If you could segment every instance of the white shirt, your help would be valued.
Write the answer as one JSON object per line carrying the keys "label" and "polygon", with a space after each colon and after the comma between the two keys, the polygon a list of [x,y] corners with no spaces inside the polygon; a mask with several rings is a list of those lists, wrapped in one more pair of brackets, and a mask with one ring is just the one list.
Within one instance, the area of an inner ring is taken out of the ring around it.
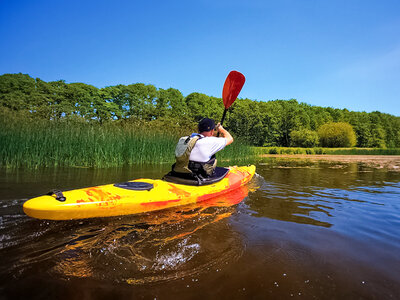
{"label": "white shirt", "polygon": [[205,137],[202,135],[199,136],[203,137],[197,141],[190,155],[189,159],[193,161],[202,162],[206,162],[211,159],[211,156],[223,149],[226,145],[226,139],[222,137]]}

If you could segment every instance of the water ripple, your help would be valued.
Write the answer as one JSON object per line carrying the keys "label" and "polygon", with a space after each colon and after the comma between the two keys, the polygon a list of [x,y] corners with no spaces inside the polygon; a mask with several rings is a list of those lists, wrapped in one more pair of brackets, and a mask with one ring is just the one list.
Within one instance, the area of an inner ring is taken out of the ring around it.
{"label": "water ripple", "polygon": [[[60,278],[83,277],[135,284],[173,280],[190,275],[201,273],[215,265],[238,259],[242,255],[244,246],[239,235],[232,233],[226,219],[237,211],[235,205],[247,196],[248,186],[206,202],[153,213],[124,217],[70,221],[45,221],[35,220],[21,214],[1,215],[0,249],[11,257],[2,267],[2,276],[9,274],[20,277],[29,272],[46,270],[55,276]],[[205,238],[201,237],[206,226],[209,231],[215,230],[216,234]],[[2,206],[8,209],[22,204],[20,200]],[[221,237],[221,232],[229,233]]]}
{"label": "water ripple", "polygon": [[[328,175],[324,175],[322,170],[299,169],[295,174],[287,169],[279,169],[271,176],[268,167],[264,170],[259,168],[258,172],[264,175],[265,180],[260,185],[260,189],[246,202],[251,210],[251,214],[258,217],[265,217],[285,221],[333,228],[333,230],[360,240],[369,240],[392,245],[398,247],[400,242],[398,233],[400,229],[399,225],[400,199],[400,185],[399,181],[379,180],[373,176],[382,176],[382,174],[372,172],[368,174],[370,182],[363,179],[360,186],[356,173],[344,174],[340,170],[336,170],[337,175],[341,176],[342,182],[335,178],[331,183],[327,184],[326,179]],[[313,184],[298,185],[306,179]],[[332,178],[331,170],[324,171]],[[316,175],[322,179],[318,182]],[[366,176],[362,172],[360,176]]]}

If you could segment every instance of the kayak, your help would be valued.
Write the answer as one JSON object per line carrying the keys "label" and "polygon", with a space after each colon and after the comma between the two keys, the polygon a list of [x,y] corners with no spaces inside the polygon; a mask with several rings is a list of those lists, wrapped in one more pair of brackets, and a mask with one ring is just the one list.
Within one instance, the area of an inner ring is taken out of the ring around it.
{"label": "kayak", "polygon": [[23,206],[23,210],[28,216],[40,219],[53,220],[66,220],[116,216],[136,214],[165,209],[176,206],[191,204],[205,201],[224,194],[239,188],[249,182],[255,173],[255,165],[229,167],[227,173],[220,181],[207,185],[197,186],[173,183],[165,180],[155,179],[138,179],[122,183],[104,185],[73,190],[63,192],[57,191],[39,197],[33,198],[25,202]]}

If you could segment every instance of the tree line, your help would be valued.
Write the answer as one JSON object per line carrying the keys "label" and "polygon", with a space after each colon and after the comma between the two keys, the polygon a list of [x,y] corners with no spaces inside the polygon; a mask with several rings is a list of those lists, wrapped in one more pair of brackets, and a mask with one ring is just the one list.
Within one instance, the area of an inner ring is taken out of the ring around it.
{"label": "tree line", "polygon": [[[0,75],[0,107],[4,110],[29,113],[32,117],[54,121],[67,120],[93,123],[142,121],[147,122],[161,121],[176,126],[186,126],[204,117],[209,117],[218,120],[222,115],[224,108],[222,99],[195,92],[185,96],[176,88],[162,89],[150,84],[137,83],[128,85],[118,85],[99,88],[83,83],[67,83],[62,80],[48,82],[19,73]],[[323,125],[337,123],[345,123],[350,124],[355,134],[355,146],[360,147],[400,147],[400,117],[376,111],[371,113],[350,111],[346,109],[337,109],[330,107],[322,107],[301,103],[294,99],[288,100],[256,101],[249,99],[237,99],[230,109],[224,125],[237,137],[253,145],[260,146],[315,146],[319,144],[318,132],[322,133]]]}

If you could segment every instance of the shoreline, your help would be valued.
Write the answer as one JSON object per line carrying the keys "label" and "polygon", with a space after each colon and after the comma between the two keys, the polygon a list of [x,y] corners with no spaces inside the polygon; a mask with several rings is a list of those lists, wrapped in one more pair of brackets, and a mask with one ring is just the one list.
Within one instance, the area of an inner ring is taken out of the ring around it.
{"label": "shoreline", "polygon": [[400,155],[329,155],[321,154],[323,155],[311,154],[264,154],[260,157],[278,158],[297,159],[301,159],[319,161],[325,161],[347,163],[363,163],[370,167],[381,169],[385,168],[389,170],[396,171],[400,172]]}

